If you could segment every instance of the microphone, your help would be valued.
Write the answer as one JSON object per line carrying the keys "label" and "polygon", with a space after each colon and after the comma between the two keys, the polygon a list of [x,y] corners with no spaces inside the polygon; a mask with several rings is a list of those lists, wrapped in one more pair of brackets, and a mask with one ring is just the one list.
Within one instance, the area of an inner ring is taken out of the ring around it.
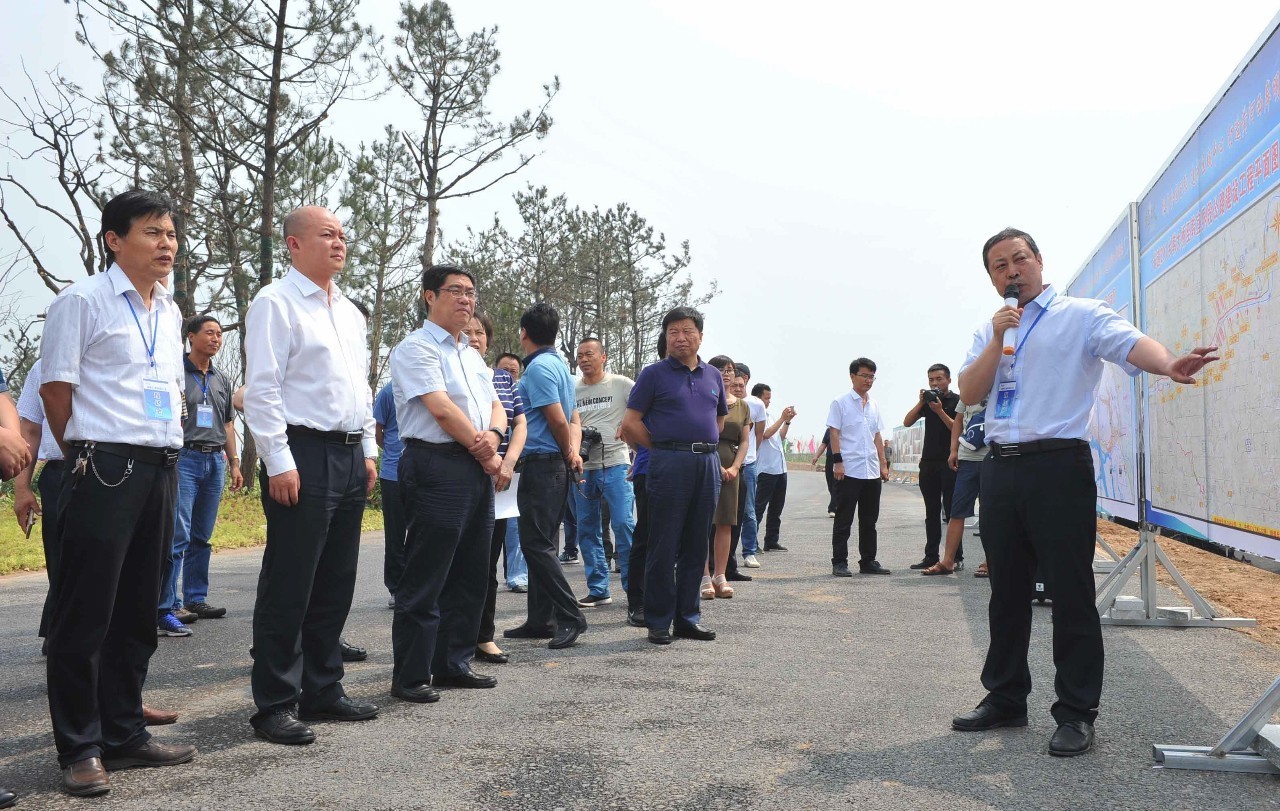
{"label": "microphone", "polygon": [[[1003,336],[1003,355],[1007,356],[1011,356],[1015,354],[1015,350],[1017,337],[1017,326],[1006,330]],[[1009,284],[1004,291],[1004,302],[1006,306],[1017,308],[1019,303],[1019,290],[1016,284]]]}

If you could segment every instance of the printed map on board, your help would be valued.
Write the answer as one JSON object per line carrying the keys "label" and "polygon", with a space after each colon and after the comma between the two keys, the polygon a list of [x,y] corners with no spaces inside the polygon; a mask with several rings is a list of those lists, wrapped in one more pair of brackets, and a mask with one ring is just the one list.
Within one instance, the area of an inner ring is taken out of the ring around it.
{"label": "printed map on board", "polygon": [[[1099,498],[1131,504],[1135,504],[1135,411],[1132,379],[1114,364],[1105,363],[1091,416],[1090,435]],[[1124,319],[1129,320],[1128,306],[1117,311]]]}
{"label": "printed map on board", "polygon": [[1280,236],[1280,193],[1263,198],[1148,287],[1145,308],[1147,331],[1179,355],[1202,345],[1219,345],[1222,360],[1203,370],[1195,386],[1180,386],[1162,378],[1152,380],[1149,395],[1152,483],[1151,501],[1154,507],[1273,537],[1280,537],[1280,368],[1272,356],[1280,351],[1280,299],[1275,294]]}

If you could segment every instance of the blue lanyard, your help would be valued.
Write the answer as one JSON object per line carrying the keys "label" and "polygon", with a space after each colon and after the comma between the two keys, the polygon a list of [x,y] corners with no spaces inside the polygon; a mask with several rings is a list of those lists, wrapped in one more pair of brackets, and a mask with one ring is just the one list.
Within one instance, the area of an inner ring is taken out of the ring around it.
{"label": "blue lanyard", "polygon": [[1055,295],[1044,305],[1038,315],[1016,346],[1013,360],[1011,366],[1016,365],[1017,359],[1020,355],[1023,347],[1047,310],[1057,296]]}
{"label": "blue lanyard", "polygon": [[192,372],[192,376],[196,380],[202,391],[202,401],[207,404],[208,400],[207,395],[208,386],[207,385],[208,375],[212,373],[212,369],[209,373],[205,373],[203,380],[196,372]]}
{"label": "blue lanyard", "polygon": [[154,370],[156,366],[154,357],[157,337],[158,318],[151,318],[151,313],[148,313],[153,328],[151,342],[148,346],[145,332],[141,325],[140,320],[131,302],[128,298],[126,293],[121,293],[125,298],[128,305],[133,316],[148,355],[150,365]]}

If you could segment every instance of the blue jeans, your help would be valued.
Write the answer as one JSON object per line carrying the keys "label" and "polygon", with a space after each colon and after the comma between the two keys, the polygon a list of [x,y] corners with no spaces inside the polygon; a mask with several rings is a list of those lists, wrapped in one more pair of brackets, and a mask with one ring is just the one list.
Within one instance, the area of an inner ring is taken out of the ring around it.
{"label": "blue jeans", "polygon": [[756,461],[743,465],[742,471],[744,482],[744,496],[746,507],[742,517],[740,535],[741,548],[743,556],[758,554],[758,525],[755,507],[758,474]]}
{"label": "blue jeans", "polygon": [[611,525],[614,533],[615,554],[620,566],[623,589],[627,589],[630,551],[635,523],[633,486],[626,478],[629,465],[621,464],[599,470],[584,471],[582,486],[572,488],[577,512],[577,540],[585,571],[590,596],[610,596],[609,571],[602,540],[601,500],[606,500],[610,510]]}
{"label": "blue jeans", "polygon": [[505,578],[508,589],[518,586],[528,587],[528,571],[526,562],[520,546],[518,525],[518,521],[514,519],[507,520],[504,550],[504,560]]}
{"label": "blue jeans", "polygon": [[[226,476],[224,456],[220,453],[204,453],[183,448],[180,452],[176,467],[178,483],[175,524],[168,576],[162,582],[158,610],[167,611],[207,600],[209,585],[209,569],[211,553],[210,539],[215,525]],[[181,576],[183,599],[179,599],[178,583]]]}

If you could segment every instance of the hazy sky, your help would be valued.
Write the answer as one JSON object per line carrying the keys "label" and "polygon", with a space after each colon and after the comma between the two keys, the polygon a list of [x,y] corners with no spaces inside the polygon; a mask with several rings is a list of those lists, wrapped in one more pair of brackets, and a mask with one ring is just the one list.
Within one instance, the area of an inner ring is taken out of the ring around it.
{"label": "hazy sky", "polygon": [[[497,24],[503,69],[489,101],[500,118],[537,102],[542,84],[558,74],[563,87],[551,110],[556,122],[539,158],[521,175],[483,196],[441,207],[445,240],[487,225],[496,211],[514,225],[510,195],[529,181],[585,207],[626,201],[674,244],[689,239],[698,287],[715,278],[723,291],[708,307],[703,357],[723,353],[751,364],[756,381],[772,385],[776,405],[795,404],[799,411],[792,437],[820,433],[829,401],[848,388],[847,362],[862,354],[879,363],[879,378],[873,391],[892,425],[912,406],[930,363],[944,362],[957,371],[975,327],[1001,305],[980,264],[984,239],[1009,224],[1033,233],[1043,251],[1048,281],[1066,283],[1130,201],[1136,199],[1277,12],[1273,1],[1235,0],[1214,7],[1184,2],[919,2],[910,4],[709,2],[509,2],[454,3],[460,31]],[[0,38],[0,84],[23,91],[16,56],[34,73],[60,65],[66,74],[92,86],[99,72],[73,39],[73,9],[49,0],[8,6]],[[351,145],[378,137],[384,124],[414,129],[414,109],[390,96],[374,104],[349,104],[335,111],[331,135]],[[364,0],[363,16],[382,33],[393,34],[397,2]],[[25,307],[42,310],[49,297],[34,287]]]}

